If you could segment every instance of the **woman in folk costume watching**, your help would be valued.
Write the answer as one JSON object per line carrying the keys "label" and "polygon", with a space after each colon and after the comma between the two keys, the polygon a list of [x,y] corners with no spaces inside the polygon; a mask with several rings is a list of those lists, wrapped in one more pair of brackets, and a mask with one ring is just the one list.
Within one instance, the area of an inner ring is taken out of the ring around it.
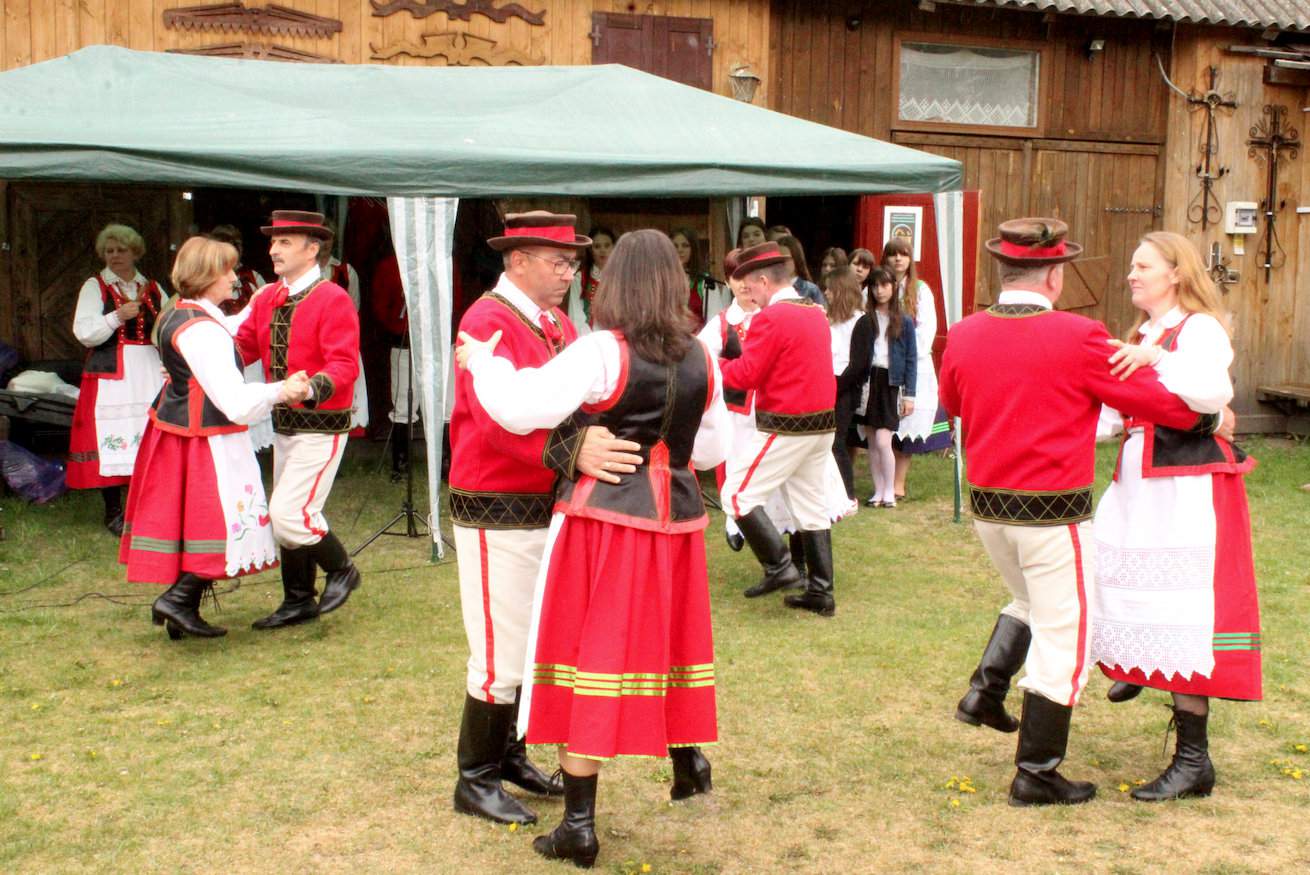
{"label": "woman in folk costume watching", "polygon": [[303,372],[275,384],[245,383],[220,304],[230,298],[235,282],[236,249],[228,243],[200,236],[189,238],[179,250],[171,278],[179,297],[160,323],[160,347],[168,378],[150,414],[136,462],[119,559],[126,564],[128,581],[171,585],[151,606],[155,625],[166,625],[170,638],[223,636],[227,630],[208,624],[199,614],[200,599],[214,580],[254,573],[276,565],[277,556],[260,471],[245,424],[266,416],[275,402],[301,401],[308,393],[309,381]]}
{"label": "woman in folk costume watching", "polygon": [[[241,262],[244,250],[242,234],[236,226],[229,224],[221,224],[214,227],[209,233],[208,237],[233,245],[237,252],[238,262],[234,269],[237,280],[230,297],[219,305],[223,314],[229,317],[239,317],[256,293],[267,284],[265,280],[255,269]],[[272,445],[274,436],[271,413],[248,425],[248,433],[253,447],[257,452]],[[244,368],[243,372],[246,383],[264,382],[262,363],[254,362]]]}
{"label": "woman in folk costume watching", "polygon": [[[1133,798],[1148,802],[1210,794],[1216,778],[1208,753],[1207,723],[1210,697],[1259,701],[1262,696],[1259,613],[1244,476],[1256,462],[1219,436],[1188,434],[1105,409],[1100,433],[1127,432],[1114,479],[1102,498],[1093,521],[1097,548],[1097,598],[1093,601],[1092,656],[1115,682],[1109,694],[1112,701],[1132,699],[1144,685],[1171,692],[1177,739],[1173,762],[1156,780],[1132,790]],[[1154,365],[1162,384],[1199,412],[1222,411],[1234,394],[1229,372],[1233,351],[1218,293],[1192,243],[1174,232],[1148,232],[1133,255],[1129,281],[1133,304],[1143,311],[1129,345],[1115,340],[1114,371],[1125,378],[1142,365]]]}
{"label": "woman in folk costume watching", "polygon": [[95,242],[96,253],[105,263],[104,269],[85,281],[79,292],[72,329],[77,340],[89,349],[84,365],[81,387],[72,422],[66,483],[72,489],[101,489],[104,505],[104,525],[116,536],[123,534],[122,486],[128,485],[151,406],[162,384],[159,356],[150,339],[165,297],[156,283],[147,279],[137,270],[136,263],[146,252],[141,234],[126,225],[108,224],[100,231]]}
{"label": "woman in folk costume watching", "polygon": [[915,404],[912,412],[902,418],[895,432],[893,446],[895,461],[894,500],[904,499],[907,494],[906,480],[913,456],[945,449],[951,445],[948,417],[938,403],[938,383],[932,353],[938,323],[934,295],[928,284],[917,278],[914,262],[912,242],[906,238],[892,237],[883,248],[882,266],[895,276],[902,311],[913,320],[917,348]]}
{"label": "woman in folk costume watching", "polygon": [[608,227],[596,225],[592,227],[588,235],[593,241],[592,246],[583,252],[582,270],[577,273],[569,291],[567,314],[579,331],[580,336],[589,333],[592,323],[592,307],[604,269],[618,236]]}
{"label": "woman in folk costume watching", "polygon": [[694,470],[716,466],[727,454],[730,437],[717,363],[690,333],[685,276],[670,240],[657,230],[640,230],[620,237],[604,274],[594,310],[597,331],[575,342],[542,368],[515,371],[508,360],[492,355],[499,333],[481,342],[461,333],[457,359],[472,372],[478,401],[506,429],[517,433],[559,424],[581,407],[618,436],[641,443],[646,461],[614,485],[585,476],[562,484],[536,594],[528,651],[535,665],[532,684],[524,687],[520,715],[529,743],[558,743],[565,790],[565,813],[560,826],[532,843],[537,853],[590,868],[599,852],[594,823],[597,777],[601,762],[623,755],[690,758],[708,790],[709,765],[694,746],[716,741],[714,666],[703,529],[708,523]]}

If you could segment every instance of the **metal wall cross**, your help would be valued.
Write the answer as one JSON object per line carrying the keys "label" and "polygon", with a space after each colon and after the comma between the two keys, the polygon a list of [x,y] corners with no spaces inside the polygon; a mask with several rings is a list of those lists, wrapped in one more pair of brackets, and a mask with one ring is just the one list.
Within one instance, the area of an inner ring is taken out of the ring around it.
{"label": "metal wall cross", "polygon": [[1264,266],[1267,283],[1271,278],[1271,272],[1274,267],[1281,267],[1285,260],[1285,253],[1277,237],[1276,215],[1286,202],[1279,200],[1277,195],[1278,169],[1285,156],[1294,160],[1298,155],[1301,144],[1297,129],[1285,126],[1287,107],[1279,105],[1265,105],[1263,112],[1267,119],[1262,119],[1250,128],[1248,143],[1248,156],[1267,165],[1267,193],[1260,206],[1266,218],[1266,227],[1261,245],[1264,250]]}
{"label": "metal wall cross", "polygon": [[1219,202],[1213,191],[1214,182],[1227,174],[1228,168],[1221,165],[1214,167],[1214,160],[1219,148],[1216,118],[1218,108],[1233,109],[1238,105],[1232,92],[1222,95],[1217,90],[1219,75],[1218,66],[1209,66],[1209,89],[1200,95],[1194,92],[1187,96],[1190,111],[1203,110],[1206,116],[1204,136],[1200,143],[1201,161],[1194,172],[1201,182],[1201,189],[1188,207],[1188,220],[1195,222],[1200,222],[1204,231],[1212,223],[1218,223],[1223,215]]}

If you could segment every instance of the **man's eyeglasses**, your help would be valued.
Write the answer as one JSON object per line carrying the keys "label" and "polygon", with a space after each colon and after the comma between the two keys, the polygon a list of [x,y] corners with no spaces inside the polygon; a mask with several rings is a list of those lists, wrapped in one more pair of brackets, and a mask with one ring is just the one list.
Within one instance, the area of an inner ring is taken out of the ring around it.
{"label": "man's eyeglasses", "polygon": [[523,254],[547,263],[552,265],[556,275],[562,277],[570,273],[573,273],[580,269],[582,262],[577,259],[569,259],[549,258],[535,254],[525,249],[521,250]]}

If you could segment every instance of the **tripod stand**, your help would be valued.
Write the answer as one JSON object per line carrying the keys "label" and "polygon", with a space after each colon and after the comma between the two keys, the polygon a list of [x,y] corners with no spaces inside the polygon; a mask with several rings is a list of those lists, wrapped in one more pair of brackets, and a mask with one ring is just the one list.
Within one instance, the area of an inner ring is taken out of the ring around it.
{"label": "tripod stand", "polygon": [[[388,522],[368,537],[351,555],[356,556],[380,537],[386,535],[415,538],[428,532],[427,522],[417,513],[413,503],[413,461],[408,452],[412,448],[415,416],[413,398],[414,368],[410,354],[409,333],[406,331],[400,348],[406,361],[407,379],[406,384],[407,420],[405,432],[408,443],[406,455],[406,484],[405,495],[400,511]],[[406,522],[405,532],[389,531],[403,518]],[[395,423],[393,422],[389,440],[395,440]]]}

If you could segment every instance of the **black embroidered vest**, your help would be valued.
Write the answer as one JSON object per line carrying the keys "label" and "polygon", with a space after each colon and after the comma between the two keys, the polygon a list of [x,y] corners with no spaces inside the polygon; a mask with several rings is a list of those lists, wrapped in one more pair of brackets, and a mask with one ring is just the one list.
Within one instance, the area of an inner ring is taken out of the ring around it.
{"label": "black embroidered vest", "polygon": [[[122,345],[146,345],[150,343],[152,333],[160,308],[160,292],[155,281],[148,281],[139,291],[137,300],[142,304],[138,317],[127,321],[117,329],[103,342],[89,351],[84,364],[84,374],[113,379],[123,379]],[[107,315],[130,300],[120,292],[116,285],[108,284],[98,273],[95,278],[99,285],[102,298],[102,313]]]}
{"label": "black embroidered vest", "polygon": [[[246,426],[233,423],[206,396],[174,341],[179,333],[196,321],[216,321],[197,306],[181,301],[175,309],[164,317],[159,336],[162,362],[169,375],[151,413],[157,429],[189,437],[244,431]],[[244,366],[233,344],[232,351],[238,371]]]}
{"label": "black embroidered vest", "polygon": [[681,362],[668,365],[651,363],[633,354],[624,340],[619,338],[624,374],[613,398],[603,404],[582,408],[593,413],[595,423],[607,427],[618,438],[637,442],[645,460],[634,473],[622,475],[619,484],[604,483],[587,476],[561,483],[556,509],[569,515],[589,517],[641,529],[675,533],[702,529],[707,521],[698,479],[690,464],[694,441],[710,397],[712,379],[707,354],[700,342],[693,342]]}

